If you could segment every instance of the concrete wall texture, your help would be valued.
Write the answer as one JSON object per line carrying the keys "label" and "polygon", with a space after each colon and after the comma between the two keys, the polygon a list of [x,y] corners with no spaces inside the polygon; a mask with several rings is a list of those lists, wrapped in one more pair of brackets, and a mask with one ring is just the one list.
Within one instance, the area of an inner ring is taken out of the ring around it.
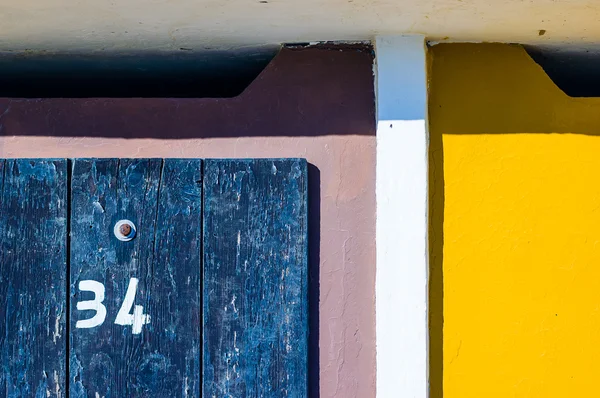
{"label": "concrete wall texture", "polygon": [[600,370],[598,342],[600,338],[600,249],[600,185],[597,180],[600,162],[600,98],[570,98],[559,89],[521,47],[501,44],[449,44],[433,46],[429,51],[430,87],[429,109],[431,142],[430,155],[430,372],[432,397],[553,397],[598,396],[600,391],[596,376]]}
{"label": "concrete wall texture", "polygon": [[335,48],[284,49],[240,96],[228,99],[9,99],[0,99],[0,157],[192,157],[305,157],[310,164],[309,183],[310,296],[309,389],[314,397],[375,397],[375,122],[371,47],[355,46],[343,49]]}

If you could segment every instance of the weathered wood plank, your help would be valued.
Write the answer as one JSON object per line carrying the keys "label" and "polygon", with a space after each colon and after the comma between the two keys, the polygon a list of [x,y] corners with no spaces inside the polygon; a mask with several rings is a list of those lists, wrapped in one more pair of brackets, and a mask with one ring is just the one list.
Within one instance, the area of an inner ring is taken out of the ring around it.
{"label": "weathered wood plank", "polygon": [[48,160],[20,159],[16,160],[0,160],[0,396],[9,398],[26,397],[60,397],[65,395],[67,284],[66,274],[67,212],[67,160]]}
{"label": "weathered wood plank", "polygon": [[[148,382],[153,391],[165,391],[165,397],[200,397],[201,383],[201,287],[202,169],[202,160],[184,160],[166,159],[162,173],[156,235],[154,278],[151,289],[153,300],[152,308],[156,308],[154,326],[155,330],[162,331],[162,335],[152,336],[151,344],[162,349],[164,357],[154,357],[146,366],[150,368],[163,366],[163,361],[174,369],[165,372],[165,377],[171,377],[175,380],[161,380],[162,374],[157,374],[152,383],[161,383],[160,387]],[[152,397],[161,397],[153,393]]]}
{"label": "weathered wood plank", "polygon": [[307,387],[307,166],[304,160],[293,159],[289,160],[206,160],[204,176],[203,323],[203,397],[306,397]]}
{"label": "weathered wood plank", "polygon": [[[74,160],[72,179],[71,246],[71,320],[70,393],[72,397],[150,397],[199,396],[200,308],[201,160],[116,159],[92,160]],[[107,312],[103,323],[93,327],[84,323],[95,315],[95,310],[77,310],[77,302],[94,299],[94,293],[81,290],[81,281],[98,281],[105,287],[103,304]],[[117,222],[124,219],[132,221],[136,227],[136,236],[128,242],[116,238],[112,228]]]}

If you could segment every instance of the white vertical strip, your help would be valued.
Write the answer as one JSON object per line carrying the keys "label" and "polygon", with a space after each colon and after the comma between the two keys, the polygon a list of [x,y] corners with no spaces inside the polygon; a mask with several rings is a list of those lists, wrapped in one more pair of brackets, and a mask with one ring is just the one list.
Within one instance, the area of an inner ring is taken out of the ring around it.
{"label": "white vertical strip", "polygon": [[397,397],[424,398],[428,397],[428,325],[427,312],[428,290],[427,211],[428,179],[428,138],[426,126],[426,50],[424,38],[420,36],[386,36],[376,38],[377,149],[377,179],[376,184],[377,206],[377,227],[376,325],[377,339],[377,398],[393,398]]}

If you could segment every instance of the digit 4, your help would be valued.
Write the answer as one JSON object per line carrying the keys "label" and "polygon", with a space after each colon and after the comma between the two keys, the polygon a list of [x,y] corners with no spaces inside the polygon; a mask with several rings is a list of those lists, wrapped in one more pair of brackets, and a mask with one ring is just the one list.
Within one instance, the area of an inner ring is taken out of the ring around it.
{"label": "digit 4", "polygon": [[[124,300],[118,312],[114,323],[121,325],[132,325],[132,334],[140,334],[142,330],[143,325],[150,323],[150,316],[143,313],[143,306],[139,305],[133,305],[137,290],[138,282],[139,282],[137,278],[131,278],[128,287]],[[131,312],[133,306],[133,313]]]}

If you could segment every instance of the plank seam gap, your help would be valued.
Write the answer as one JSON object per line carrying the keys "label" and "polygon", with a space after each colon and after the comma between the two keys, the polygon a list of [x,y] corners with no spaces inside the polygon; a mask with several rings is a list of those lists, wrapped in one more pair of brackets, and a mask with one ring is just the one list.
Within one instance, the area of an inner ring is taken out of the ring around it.
{"label": "plank seam gap", "polygon": [[[162,159],[159,173],[159,177],[157,189],[156,200],[156,207],[154,223],[153,249],[152,257],[153,255],[153,262],[158,255],[157,250],[157,244],[158,222],[160,210],[160,200],[161,190],[163,182],[163,175],[164,171],[165,159]],[[151,285],[154,281],[154,271],[151,277]]]}
{"label": "plank seam gap", "polygon": [[201,208],[200,215],[200,261],[199,268],[200,282],[199,286],[200,292],[200,325],[199,330],[200,340],[200,348],[199,352],[200,358],[200,372],[199,376],[200,390],[200,395],[204,397],[204,383],[203,379],[204,369],[204,342],[203,338],[204,326],[204,237],[205,227],[204,223],[205,219],[205,196],[205,159],[201,159],[200,162],[201,193],[200,198],[200,204]]}
{"label": "plank seam gap", "polygon": [[6,173],[7,161],[5,158],[3,161],[3,168],[2,179],[2,183],[0,188],[0,192],[4,192],[5,179]]}
{"label": "plank seam gap", "polygon": [[70,323],[71,307],[71,294],[70,283],[71,269],[70,265],[71,227],[71,206],[72,192],[71,188],[72,174],[72,169],[73,163],[71,159],[67,159],[67,192],[66,215],[67,218],[66,223],[67,232],[66,241],[66,279],[66,315],[65,319],[66,327],[65,326],[66,333],[65,346],[66,350],[65,355],[66,359],[65,374],[65,397],[69,398],[70,390],[70,345],[71,327]]}

